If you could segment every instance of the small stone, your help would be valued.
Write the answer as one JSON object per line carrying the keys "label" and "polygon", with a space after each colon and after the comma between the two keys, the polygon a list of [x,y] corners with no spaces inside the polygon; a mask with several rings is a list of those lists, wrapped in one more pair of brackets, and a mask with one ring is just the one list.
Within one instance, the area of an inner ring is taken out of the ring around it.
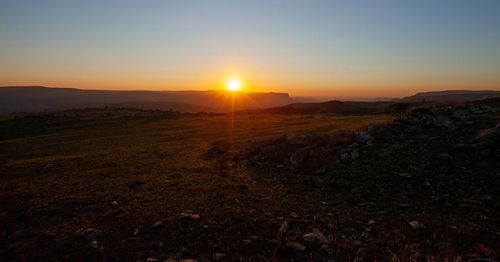
{"label": "small stone", "polygon": [[140,227],[138,227],[134,230],[133,235],[135,236],[139,233]]}
{"label": "small stone", "polygon": [[341,160],[346,160],[350,159],[351,155],[352,154],[344,153],[340,155]]}
{"label": "small stone", "polygon": [[331,256],[332,254],[333,256],[333,249],[328,246],[327,244],[323,244],[320,248],[321,251]]}
{"label": "small stone", "polygon": [[399,173],[398,175],[401,177],[407,178],[411,178],[412,176],[408,173]]}
{"label": "small stone", "polygon": [[116,201],[112,201],[112,205],[115,206],[119,206],[118,202]]}
{"label": "small stone", "polygon": [[221,253],[217,253],[216,252],[215,257],[217,260],[223,259],[226,255],[227,254]]}
{"label": "small stone", "polygon": [[324,243],[328,242],[328,240],[322,232],[321,232],[317,229],[312,229],[314,230],[310,233],[304,234],[303,237],[306,242],[316,242]]}
{"label": "small stone", "polygon": [[99,246],[98,241],[91,241],[89,244],[89,246],[93,249],[97,249],[95,250],[99,249]]}
{"label": "small stone", "polygon": [[252,241],[248,239],[244,239],[242,240],[243,244],[247,245],[252,244]]}
{"label": "small stone", "polygon": [[354,240],[351,242],[353,246],[358,247],[362,245],[362,242],[358,240]]}
{"label": "small stone", "polygon": [[295,212],[291,212],[290,215],[292,218],[298,218],[299,217],[297,213]]}
{"label": "small stone", "polygon": [[302,251],[304,251],[306,248],[307,247],[297,242],[289,242],[288,241],[287,246],[295,250]]}
{"label": "small stone", "polygon": [[412,221],[408,223],[410,224],[409,225],[414,229],[415,229],[415,230],[423,227],[423,224],[417,221]]}
{"label": "small stone", "polygon": [[433,122],[434,126],[444,128],[448,128],[453,122],[448,117],[441,115],[437,115],[439,116],[434,117]]}
{"label": "small stone", "polygon": [[297,150],[291,155],[290,160],[291,165],[292,163],[292,167],[297,167],[302,166],[308,156],[309,150],[308,148],[302,148]]}
{"label": "small stone", "polygon": [[200,215],[193,212],[194,211],[188,210],[184,212],[183,212],[180,214],[182,218],[187,218],[191,219],[196,220],[200,218]]}
{"label": "small stone", "polygon": [[260,237],[256,235],[252,235],[251,237],[250,235],[250,239],[256,241],[260,240]]}
{"label": "small stone", "polygon": [[158,221],[156,222],[151,226],[154,228],[158,227],[162,225],[162,221]]}
{"label": "small stone", "polygon": [[354,160],[356,160],[358,157],[359,159],[360,153],[358,149],[356,149],[352,151],[351,154],[351,158]]}
{"label": "small stone", "polygon": [[278,238],[279,238],[283,237],[286,232],[288,228],[288,223],[287,221],[283,221],[278,231]]}
{"label": "small stone", "polygon": [[411,244],[410,244],[408,248],[410,249],[408,250],[419,250],[420,248],[420,244],[418,243],[413,243]]}
{"label": "small stone", "polygon": [[326,167],[322,166],[324,167],[322,167],[318,169],[313,173],[317,174],[322,174],[326,172]]}
{"label": "small stone", "polygon": [[86,228],[81,234],[87,241],[91,242],[93,241],[97,241],[102,233],[102,231],[92,228]]}
{"label": "small stone", "polygon": [[356,135],[356,141],[362,144],[366,144],[372,141],[373,139],[373,137],[367,132],[361,132]]}

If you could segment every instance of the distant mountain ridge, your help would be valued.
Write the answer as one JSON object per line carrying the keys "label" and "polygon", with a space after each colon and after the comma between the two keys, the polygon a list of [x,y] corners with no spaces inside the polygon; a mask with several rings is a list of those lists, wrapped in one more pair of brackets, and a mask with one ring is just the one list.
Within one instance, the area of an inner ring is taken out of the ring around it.
{"label": "distant mountain ridge", "polygon": [[421,92],[416,94],[412,96],[405,97],[399,100],[407,102],[435,101],[440,101],[444,102],[449,101],[454,101],[458,102],[463,101],[472,101],[500,97],[500,90],[482,90],[478,91],[462,90],[448,90],[446,91],[441,91]]}
{"label": "distant mountain ridge", "polygon": [[255,113],[286,114],[324,114],[347,115],[363,115],[385,113],[389,105],[399,102],[407,102],[413,105],[431,105],[437,103],[460,103],[467,102],[485,104],[497,105],[500,98],[500,91],[478,91],[456,90],[441,91],[417,93],[416,95],[398,99],[389,99],[385,101],[362,102],[358,101],[342,101],[334,100],[325,102],[313,103],[294,103],[283,106],[262,109],[248,110],[244,112]]}
{"label": "distant mountain ridge", "polygon": [[458,90],[423,92],[399,99],[387,99],[386,101],[368,102],[344,101],[334,100],[320,103],[317,98],[305,97],[291,97],[286,93],[232,93],[225,91],[125,91],[103,90],[87,90],[72,88],[54,88],[39,86],[14,86],[12,87],[0,87],[0,114],[16,112],[33,112],[47,110],[56,110],[74,108],[97,107],[123,107],[145,109],[171,110],[183,112],[223,112],[236,111],[253,113],[260,112],[278,114],[320,114],[325,113],[329,114],[350,115],[373,114],[382,112],[387,105],[397,102],[461,102],[500,98],[500,91],[494,90],[471,91],[467,90]]}
{"label": "distant mountain ridge", "polygon": [[[292,101],[287,93],[238,93],[232,94],[225,91],[125,91],[103,90],[87,90],[72,88],[54,88],[39,86],[12,86],[10,87],[0,87],[0,113],[4,114],[14,112],[31,112],[78,107],[90,107],[110,105],[118,105],[152,109],[171,109],[184,112],[194,112],[200,110],[214,112],[225,112],[235,110],[258,108],[262,108],[285,105],[291,103]],[[232,98],[234,96],[234,109]]]}

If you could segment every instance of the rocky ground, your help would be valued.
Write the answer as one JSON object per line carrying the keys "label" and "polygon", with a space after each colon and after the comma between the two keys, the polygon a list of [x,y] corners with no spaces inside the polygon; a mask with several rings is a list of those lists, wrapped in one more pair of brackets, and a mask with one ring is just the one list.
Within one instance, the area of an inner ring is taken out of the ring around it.
{"label": "rocky ground", "polygon": [[288,194],[303,208],[291,212],[282,222],[277,238],[281,246],[281,256],[293,260],[357,260],[366,258],[377,260],[412,261],[493,261],[498,258],[500,250],[499,206],[500,186],[500,120],[493,110],[485,110],[474,107],[439,107],[435,108],[417,108],[408,113],[398,116],[391,124],[374,124],[359,132],[336,132],[325,134],[310,133],[289,137],[284,136],[258,143],[253,142],[235,156],[239,164],[254,171],[254,176],[274,180],[286,186]]}
{"label": "rocky ground", "polygon": [[[5,134],[0,151],[0,246],[0,258],[9,261],[248,261],[498,261],[500,254],[499,200],[500,156],[500,115],[494,109],[472,106],[419,108],[400,114],[392,121],[387,116],[345,117],[319,116],[236,116],[236,122],[225,116],[175,116],[144,112],[92,112],[70,117],[80,119],[67,124],[68,116],[62,116],[55,131],[27,120],[7,122],[11,132]],[[18,131],[25,123],[35,130],[44,130],[36,137],[26,129],[20,138]]]}

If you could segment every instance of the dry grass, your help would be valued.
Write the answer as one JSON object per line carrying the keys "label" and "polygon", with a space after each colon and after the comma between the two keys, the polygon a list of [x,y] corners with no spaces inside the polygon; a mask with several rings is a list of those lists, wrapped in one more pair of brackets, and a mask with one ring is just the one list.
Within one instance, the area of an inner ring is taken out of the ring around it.
{"label": "dry grass", "polygon": [[[228,141],[237,148],[252,140],[264,139],[278,135],[300,133],[312,131],[323,132],[342,129],[359,129],[372,122],[387,121],[388,116],[361,116],[357,117],[242,115],[228,115],[206,116],[165,116],[159,112],[115,111],[83,111],[48,114],[50,121],[46,120],[47,115],[35,120],[15,119],[0,121],[0,125],[10,129],[10,139],[0,141],[0,181],[3,185],[0,202],[3,211],[0,218],[2,230],[0,255],[8,259],[32,260],[77,259],[88,251],[75,232],[90,227],[103,230],[105,251],[97,255],[105,258],[132,259],[167,256],[211,258],[214,253],[239,254],[252,261],[273,254],[276,247],[270,247],[265,240],[274,238],[281,219],[295,204],[287,198],[286,189],[278,183],[258,183],[245,172],[228,165],[229,175],[220,175],[220,167],[202,157],[211,144],[218,140]],[[188,209],[202,215],[199,221],[187,221],[179,216]],[[254,243],[249,249],[241,244],[241,239],[254,237]],[[140,227],[140,240],[134,239],[133,232]],[[159,230],[150,227],[157,221],[163,221]],[[116,200],[120,206],[111,205]]]}

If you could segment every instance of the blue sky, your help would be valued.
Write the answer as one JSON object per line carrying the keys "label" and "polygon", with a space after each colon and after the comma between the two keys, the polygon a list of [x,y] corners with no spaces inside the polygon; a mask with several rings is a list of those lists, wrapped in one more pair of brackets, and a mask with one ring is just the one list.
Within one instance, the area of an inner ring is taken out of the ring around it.
{"label": "blue sky", "polygon": [[227,77],[234,75],[241,77],[247,87],[254,90],[283,91],[301,95],[403,95],[422,90],[449,89],[500,89],[500,1],[489,0],[467,1],[456,0],[440,1],[359,1],[293,0],[243,1],[201,0],[161,1],[49,0],[43,1],[1,0],[0,8],[0,85],[29,84],[114,89],[212,89],[220,87]]}

